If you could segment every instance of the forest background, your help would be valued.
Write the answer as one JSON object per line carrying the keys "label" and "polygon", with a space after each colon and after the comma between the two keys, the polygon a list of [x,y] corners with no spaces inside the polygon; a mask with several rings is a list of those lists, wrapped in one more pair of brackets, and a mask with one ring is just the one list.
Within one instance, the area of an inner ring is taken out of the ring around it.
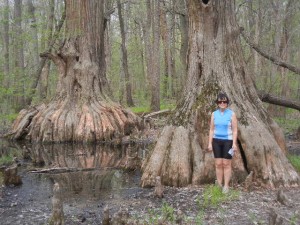
{"label": "forest background", "polygon": [[[106,75],[109,82],[111,98],[137,113],[155,111],[167,108],[172,109],[181,95],[186,79],[186,56],[188,49],[188,21],[185,1],[179,0],[160,0],[160,20],[156,20],[155,13],[149,14],[147,1],[130,0],[126,1],[116,0],[106,0],[106,12],[107,26],[105,38],[106,54]],[[41,53],[57,50],[66,36],[63,20],[64,2],[56,0],[0,0],[0,83],[0,122],[1,130],[7,130],[21,109],[43,102],[49,102],[55,93],[57,81],[57,68],[49,59],[39,57]],[[236,0],[236,11],[239,27],[243,27],[252,42],[258,45],[266,52],[296,66],[300,59],[300,2],[296,0]],[[257,89],[283,99],[288,99],[298,102],[300,98],[300,76],[284,68],[278,66],[260,55],[246,43],[241,37],[247,68],[255,81]],[[298,110],[273,105],[265,103],[268,111],[285,130],[286,134],[294,132],[300,125],[300,115]],[[155,46],[154,39],[159,36],[159,46]]]}

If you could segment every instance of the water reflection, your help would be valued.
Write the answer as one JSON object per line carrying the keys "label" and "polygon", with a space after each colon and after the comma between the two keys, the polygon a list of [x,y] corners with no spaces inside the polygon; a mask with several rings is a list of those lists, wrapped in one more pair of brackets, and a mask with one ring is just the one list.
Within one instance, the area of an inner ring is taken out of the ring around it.
{"label": "water reflection", "polygon": [[105,189],[111,189],[118,190],[128,183],[130,179],[130,171],[138,171],[144,154],[145,148],[141,148],[141,146],[133,146],[129,145],[120,147],[94,145],[72,144],[57,144],[47,145],[37,144],[30,147],[23,148],[23,151],[26,151],[26,156],[28,153],[34,166],[42,167],[43,171],[49,173],[49,177],[59,184],[61,188],[70,192],[65,194],[75,194],[92,195],[94,198],[99,196],[100,190]]}
{"label": "water reflection", "polygon": [[[35,218],[42,211],[44,216],[46,212],[49,219],[52,213],[51,199],[53,195],[53,186],[56,182],[61,190],[62,201],[64,205],[64,211],[68,214],[75,214],[82,211],[87,205],[100,211],[99,206],[104,207],[101,202],[105,200],[118,201],[140,190],[140,167],[143,157],[147,155],[149,145],[129,145],[116,147],[87,144],[54,144],[50,145],[40,144],[30,145],[26,144],[12,143],[6,144],[4,148],[3,143],[0,146],[0,156],[6,155],[12,152],[17,152],[16,156],[21,163],[19,170],[24,184],[17,188],[10,187],[6,187],[10,193],[7,198],[10,201],[16,202],[17,206],[21,206],[20,209],[7,207],[11,203],[3,201],[3,209],[5,209],[1,216],[11,223],[17,223],[17,217],[11,216],[15,213],[16,215],[25,214],[34,214]],[[30,219],[30,215],[24,215],[23,220],[26,216]],[[1,210],[1,200],[0,202],[0,212]]]}

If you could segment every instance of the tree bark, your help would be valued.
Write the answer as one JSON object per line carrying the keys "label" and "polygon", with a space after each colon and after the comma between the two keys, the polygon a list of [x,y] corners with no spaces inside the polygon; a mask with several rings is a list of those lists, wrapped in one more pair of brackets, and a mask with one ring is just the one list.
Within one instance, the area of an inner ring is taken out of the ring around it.
{"label": "tree bark", "polygon": [[212,0],[208,1],[188,0],[189,32],[188,76],[183,96],[170,120],[171,125],[164,128],[152,153],[143,164],[142,186],[153,186],[155,176],[161,176],[163,185],[182,186],[211,182],[215,181],[214,163],[212,155],[206,152],[208,141],[210,114],[216,109],[215,98],[220,91],[226,92],[231,100],[231,107],[236,114],[239,122],[238,131],[238,140],[239,148],[233,160],[233,179],[239,182],[244,181],[250,171],[253,171],[255,181],[266,187],[291,186],[298,186],[300,181],[297,173],[288,161],[285,155],[286,150],[283,134],[276,123],[269,117],[258,96],[252,79],[246,70],[239,38],[240,31],[235,18],[234,7],[234,1]]}
{"label": "tree bark", "polygon": [[59,75],[55,98],[48,105],[42,104],[42,105],[21,111],[13,125],[12,130],[8,135],[13,139],[26,139],[33,142],[64,142],[68,141],[79,142],[111,141],[115,139],[120,139],[123,135],[128,135],[139,129],[139,118],[129,111],[123,108],[119,105],[111,101],[107,95],[109,92],[105,69],[105,56],[104,35],[106,26],[106,22],[104,8],[104,1],[90,0],[91,1],[75,0],[66,0],[66,27],[67,37],[58,51],[53,53],[49,52],[42,55],[52,60],[57,67]]}

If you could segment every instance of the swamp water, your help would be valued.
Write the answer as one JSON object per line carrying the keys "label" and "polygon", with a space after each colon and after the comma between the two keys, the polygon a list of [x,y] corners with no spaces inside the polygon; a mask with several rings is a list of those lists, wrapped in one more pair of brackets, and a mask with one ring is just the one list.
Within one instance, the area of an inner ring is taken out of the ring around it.
{"label": "swamp water", "polygon": [[[0,196],[0,224],[48,224],[50,218],[52,214],[52,208],[53,188],[55,183],[59,184],[65,220],[65,224],[101,224],[103,210],[105,206],[109,207],[111,215],[118,209],[110,207],[112,205],[122,207],[139,192],[150,192],[150,189],[142,189],[140,186],[140,180],[141,174],[139,169],[142,159],[146,156],[148,145],[129,145],[116,147],[99,145],[66,144],[46,145],[39,144],[35,145],[29,145],[13,143],[9,143],[2,141],[0,143],[0,158],[7,156],[14,157],[18,165],[18,173],[21,177],[22,181],[22,185],[17,186],[11,185],[5,186],[1,183]],[[0,172],[0,184],[3,177]]]}

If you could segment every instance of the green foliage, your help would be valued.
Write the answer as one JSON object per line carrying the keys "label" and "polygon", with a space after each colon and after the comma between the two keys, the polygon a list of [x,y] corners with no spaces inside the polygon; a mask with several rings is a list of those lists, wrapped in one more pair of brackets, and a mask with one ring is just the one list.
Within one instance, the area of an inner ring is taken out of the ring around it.
{"label": "green foliage", "polygon": [[11,155],[5,155],[1,157],[0,158],[0,166],[4,165],[8,165],[12,163],[13,161],[13,156]]}
{"label": "green foliage", "polygon": [[0,161],[0,166],[7,165],[9,165],[13,163],[13,161],[14,157],[18,157],[17,158],[21,157],[21,155],[20,151],[19,151],[15,149],[11,149],[13,150],[8,150],[10,151],[6,153],[2,155],[1,154]]}
{"label": "green foliage", "polygon": [[198,225],[204,225],[203,219],[204,221],[205,211],[203,210],[199,210],[199,212],[195,218],[195,224]]}
{"label": "green foliage", "polygon": [[11,123],[17,118],[18,114],[16,113],[12,113],[14,114],[0,115],[0,120],[3,121],[4,120],[5,121],[9,121],[7,122]]}
{"label": "green foliage", "polygon": [[[197,198],[196,203],[198,207],[198,212],[195,218],[184,216],[183,223],[188,224],[204,225],[204,219],[206,211],[210,208],[215,208],[222,203],[228,202],[237,199],[241,193],[239,191],[233,190],[226,194],[223,194],[221,190],[218,186],[212,185],[207,185],[204,189],[202,195]],[[145,214],[141,220],[136,215],[135,219],[143,224],[155,225],[156,224],[176,224],[176,220],[178,219],[177,210],[168,204],[167,202],[163,201],[160,209],[150,209],[146,215]],[[224,215],[225,211],[221,209],[217,209],[219,210],[219,214]],[[224,223],[224,218],[220,218],[221,225]],[[220,216],[223,217],[225,216]]]}
{"label": "green foliage", "polygon": [[167,204],[169,203],[163,202],[162,209],[161,209],[164,220],[168,221],[173,222],[175,221],[175,217],[176,217],[174,213],[175,213],[175,209],[169,205]]}
{"label": "green foliage", "polygon": [[298,118],[291,118],[287,119],[278,117],[273,118],[284,131],[285,134],[292,133],[294,133],[300,126],[300,119]]}
{"label": "green foliage", "polygon": [[290,224],[293,225],[299,224],[300,220],[299,222],[300,218],[300,216],[299,212],[295,212],[291,218],[290,219]]}
{"label": "green foliage", "polygon": [[290,162],[296,170],[296,171],[300,172],[300,157],[299,155],[295,155],[289,154],[291,155],[287,155],[287,159],[288,158]]}
{"label": "green foliage", "polygon": [[[144,106],[140,106],[130,107],[130,109],[131,111],[137,114],[146,113],[150,113],[150,109],[149,106],[142,105]],[[175,103],[171,102],[162,102],[161,106],[160,104],[160,109],[163,110],[168,109],[173,110],[175,107],[176,106]]]}
{"label": "green foliage", "polygon": [[150,112],[149,106],[138,106],[134,107],[130,107],[130,110],[135,113],[137,114],[146,113]]}

